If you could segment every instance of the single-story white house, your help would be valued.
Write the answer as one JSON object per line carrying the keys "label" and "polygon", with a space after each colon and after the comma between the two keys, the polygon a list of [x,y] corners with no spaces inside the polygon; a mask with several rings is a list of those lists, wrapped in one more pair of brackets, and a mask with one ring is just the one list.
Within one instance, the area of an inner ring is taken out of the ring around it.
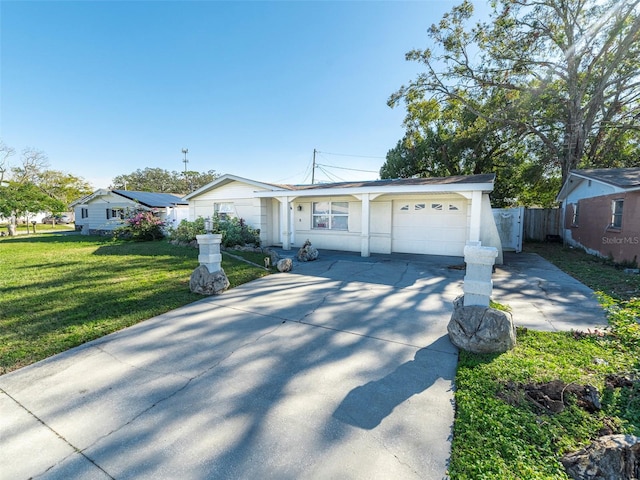
{"label": "single-story white house", "polygon": [[91,194],[71,203],[70,207],[74,209],[76,230],[81,230],[83,234],[101,234],[108,233],[121,226],[129,213],[138,210],[145,210],[154,211],[165,223],[167,227],[176,226],[183,219],[188,218],[188,203],[175,194],[135,191],[98,189]]}
{"label": "single-story white house", "polygon": [[285,250],[301,246],[308,239],[316,248],[360,252],[365,258],[372,253],[409,253],[462,256],[465,245],[474,242],[498,248],[499,254],[498,262],[502,262],[502,247],[490,205],[489,194],[494,188],[495,174],[487,174],[433,178],[417,178],[306,185],[277,185],[225,174],[183,198],[189,202],[189,219],[210,217],[215,215],[242,218],[251,226],[260,230],[262,245],[280,246]]}

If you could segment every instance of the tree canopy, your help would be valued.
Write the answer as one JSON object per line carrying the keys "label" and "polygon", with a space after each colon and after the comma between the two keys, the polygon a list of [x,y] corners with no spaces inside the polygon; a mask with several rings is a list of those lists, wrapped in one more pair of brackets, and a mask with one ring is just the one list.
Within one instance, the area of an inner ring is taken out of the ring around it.
{"label": "tree canopy", "polygon": [[15,150],[0,141],[0,215],[12,218],[14,222],[18,217],[41,212],[59,213],[65,211],[73,200],[88,194],[92,191],[90,185],[83,179],[70,174],[54,170],[50,170],[48,160],[44,152],[31,148],[27,148],[22,151],[20,161],[18,165],[10,167],[9,162],[11,157],[15,154]]}
{"label": "tree canopy", "polygon": [[113,179],[113,188],[137,191],[149,191],[161,193],[172,193],[184,195],[193,191],[211,182],[218,176],[213,169],[203,173],[192,171],[182,172],[170,171],[159,168],[146,168],[143,170],[139,169],[129,174],[119,175]]}
{"label": "tree canopy", "polygon": [[[392,95],[388,104],[395,106],[403,102],[407,109],[405,124],[408,134],[402,142],[415,155],[406,157],[421,175],[439,174],[441,166],[447,174],[496,171],[500,182],[500,169],[512,170],[503,180],[521,179],[524,190],[515,191],[519,203],[527,197],[526,181],[545,188],[558,188],[569,172],[576,168],[637,166],[640,152],[640,0],[493,0],[490,20],[471,25],[473,6],[469,0],[465,0],[428,30],[433,48],[410,51],[407,60],[420,62],[425,68],[415,79]],[[398,155],[408,155],[400,144],[390,152],[380,174],[389,174],[390,167],[398,164]],[[416,157],[430,159],[420,164]]]}

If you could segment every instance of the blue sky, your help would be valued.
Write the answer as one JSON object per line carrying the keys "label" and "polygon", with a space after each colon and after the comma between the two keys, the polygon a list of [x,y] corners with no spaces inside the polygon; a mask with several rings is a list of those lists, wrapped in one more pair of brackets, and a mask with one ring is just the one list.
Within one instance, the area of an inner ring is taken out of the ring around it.
{"label": "blue sky", "polygon": [[377,173],[343,170],[347,168],[378,172],[388,151],[402,136],[403,108],[390,109],[385,102],[394,91],[415,77],[421,66],[403,59],[407,51],[428,46],[427,28],[460,1],[446,0],[412,2],[390,1],[285,2],[151,1],[1,1],[0,6],[0,138],[19,152],[27,146],[46,152],[51,168],[82,176],[96,188],[108,187],[114,176],[149,167],[180,171],[184,170],[182,148],[189,148],[188,169],[233,174],[265,182],[308,183],[314,147],[321,152],[316,158],[319,164],[343,167],[316,170],[316,180],[377,179]]}

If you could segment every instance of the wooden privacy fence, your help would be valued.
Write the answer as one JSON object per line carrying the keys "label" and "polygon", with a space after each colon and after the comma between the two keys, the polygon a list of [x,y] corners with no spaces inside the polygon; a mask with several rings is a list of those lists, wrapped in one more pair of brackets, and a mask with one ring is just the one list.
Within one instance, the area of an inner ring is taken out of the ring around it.
{"label": "wooden privacy fence", "polygon": [[524,240],[544,241],[549,239],[549,235],[555,236],[555,238],[561,238],[562,234],[562,209],[558,208],[526,208],[524,214]]}

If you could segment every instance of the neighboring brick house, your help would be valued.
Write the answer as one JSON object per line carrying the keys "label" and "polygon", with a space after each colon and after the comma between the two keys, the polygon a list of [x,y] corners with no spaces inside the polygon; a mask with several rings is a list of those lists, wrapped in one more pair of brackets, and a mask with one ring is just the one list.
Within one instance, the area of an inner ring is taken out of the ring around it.
{"label": "neighboring brick house", "polygon": [[638,263],[640,259],[640,168],[575,170],[571,171],[557,198],[562,204],[564,215],[564,239],[567,244],[583,248],[589,253],[609,258],[618,263]]}

